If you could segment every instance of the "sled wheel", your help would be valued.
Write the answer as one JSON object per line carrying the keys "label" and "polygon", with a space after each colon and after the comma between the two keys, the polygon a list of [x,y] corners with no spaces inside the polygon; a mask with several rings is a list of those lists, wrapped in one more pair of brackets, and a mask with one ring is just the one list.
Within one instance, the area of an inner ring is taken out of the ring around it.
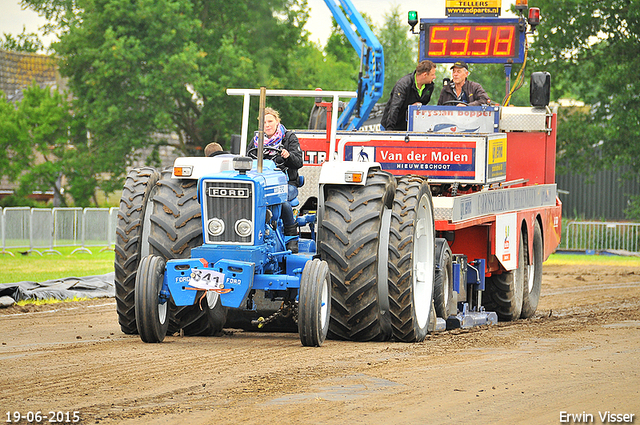
{"label": "sled wheel", "polygon": [[533,316],[537,308],[540,296],[542,279],[543,247],[542,232],[539,224],[536,219],[534,228],[533,241],[533,253],[531,263],[526,266],[524,291],[523,298],[523,305],[521,315],[522,318],[528,318]]}
{"label": "sled wheel", "polygon": [[524,287],[525,283],[524,274],[525,263],[524,258],[524,231],[521,234],[518,251],[518,265],[517,269],[492,276],[486,279],[486,287],[484,300],[484,306],[487,311],[495,311],[500,321],[510,321],[517,320],[520,316],[522,311]]}
{"label": "sled wheel", "polygon": [[[450,247],[436,244],[437,262],[438,266],[436,270],[434,282],[434,303],[437,316],[446,320],[450,315],[454,314],[453,307],[456,301],[454,297],[453,285],[452,262]],[[445,245],[447,241],[443,241]]]}
{"label": "sled wheel", "polygon": [[328,266],[326,262],[318,259],[315,259],[306,263],[301,277],[299,297],[298,326],[299,335],[303,346],[321,346],[327,335],[329,327],[331,304],[331,290]]}
{"label": "sled wheel", "polygon": [[368,173],[366,186],[332,185],[324,187],[324,205],[319,214],[321,218],[318,225],[318,254],[328,263],[332,287],[331,317],[329,333],[329,337],[357,341],[388,340],[391,336],[391,326],[388,319],[387,270],[388,220],[395,190],[395,180],[390,174],[379,170],[373,170]]}
{"label": "sled wheel", "polygon": [[435,265],[435,233],[433,207],[430,189],[425,180],[414,176],[406,176],[398,181],[391,220],[389,242],[388,288],[389,294],[389,308],[394,338],[406,342],[422,342],[427,334],[433,300]]}
{"label": "sled wheel", "polygon": [[138,267],[142,258],[149,253],[148,238],[149,227],[148,222],[151,210],[150,203],[150,195],[159,178],[158,171],[150,167],[133,168],[127,175],[121,197],[117,220],[115,251],[115,274],[114,278],[116,305],[119,323],[122,331],[126,334],[137,334],[135,311],[135,284]]}
{"label": "sled wheel", "polygon": [[143,342],[152,343],[162,342],[167,332],[169,321],[169,301],[160,302],[160,294],[163,283],[165,268],[165,262],[160,256],[150,255],[143,258],[138,269],[135,285],[135,310],[137,322],[137,330]]}

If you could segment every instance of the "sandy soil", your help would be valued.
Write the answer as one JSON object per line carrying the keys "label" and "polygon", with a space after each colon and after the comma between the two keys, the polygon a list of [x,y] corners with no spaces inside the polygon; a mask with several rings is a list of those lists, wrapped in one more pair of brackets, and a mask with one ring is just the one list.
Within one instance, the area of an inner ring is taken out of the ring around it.
{"label": "sandy soil", "polygon": [[582,415],[590,423],[607,423],[600,415],[615,414],[614,419],[639,421],[640,407],[640,269],[608,266],[563,267],[545,265],[542,298],[535,318],[468,330],[437,333],[420,344],[328,342],[321,348],[301,347],[297,334],[254,333],[231,330],[221,337],[168,337],[163,344],[143,344],[138,337],[120,333],[114,301],[109,299],[26,308],[14,307],[0,310],[1,420],[14,419],[13,413],[42,412],[41,424],[57,418],[49,412],[77,412],[82,423],[119,424],[240,424],[383,424],[452,423],[547,424],[583,421],[567,415]]}

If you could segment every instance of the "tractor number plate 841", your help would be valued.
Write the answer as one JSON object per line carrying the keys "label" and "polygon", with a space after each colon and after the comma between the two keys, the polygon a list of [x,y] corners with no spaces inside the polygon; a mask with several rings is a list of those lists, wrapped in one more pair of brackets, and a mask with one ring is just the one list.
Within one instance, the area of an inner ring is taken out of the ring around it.
{"label": "tractor number plate 841", "polygon": [[188,285],[194,288],[206,290],[217,290],[224,289],[225,274],[212,270],[197,269],[192,268]]}

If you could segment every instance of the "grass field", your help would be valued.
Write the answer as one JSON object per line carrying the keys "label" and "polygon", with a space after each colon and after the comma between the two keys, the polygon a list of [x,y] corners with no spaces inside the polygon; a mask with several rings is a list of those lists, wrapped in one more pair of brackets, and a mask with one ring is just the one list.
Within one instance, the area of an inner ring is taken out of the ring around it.
{"label": "grass field", "polygon": [[640,267],[640,257],[634,256],[596,255],[568,254],[552,254],[544,264],[563,265],[572,266],[570,265],[593,264],[619,266]]}
{"label": "grass field", "polygon": [[[114,271],[114,251],[100,251],[94,248],[92,255],[81,251],[71,255],[73,248],[60,248],[61,255],[53,254],[45,254],[41,256],[35,253],[24,255],[20,254],[17,250],[13,250],[14,256],[5,254],[0,256],[0,283],[11,283],[23,281],[31,281],[42,282],[48,280],[70,277],[79,277],[105,274]],[[640,257],[629,257],[602,255],[552,254],[545,264],[571,265],[588,264],[600,264],[604,265],[640,267]]]}
{"label": "grass field", "polygon": [[100,252],[99,248],[91,248],[92,254],[84,252],[70,253],[74,250],[72,246],[57,249],[62,254],[45,254],[41,256],[36,253],[31,253],[24,255],[19,252],[24,250],[10,250],[15,256],[6,254],[0,255],[0,283],[11,283],[23,281],[29,281],[42,282],[48,280],[70,277],[79,277],[105,274],[114,271],[114,251],[108,250]]}

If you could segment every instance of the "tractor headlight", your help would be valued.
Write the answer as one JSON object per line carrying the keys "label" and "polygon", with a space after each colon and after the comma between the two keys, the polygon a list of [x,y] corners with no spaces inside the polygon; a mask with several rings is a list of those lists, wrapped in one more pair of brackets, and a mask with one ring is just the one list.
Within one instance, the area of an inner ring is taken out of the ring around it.
{"label": "tractor headlight", "polygon": [[223,233],[225,229],[225,225],[223,221],[218,218],[214,218],[208,221],[207,227],[210,234],[214,236],[219,236]]}
{"label": "tractor headlight", "polygon": [[248,237],[252,234],[253,228],[252,222],[246,219],[240,219],[242,220],[238,220],[235,224],[235,230],[237,234],[241,237]]}
{"label": "tractor headlight", "polygon": [[237,171],[241,174],[246,174],[246,172],[251,170],[252,169],[253,161],[251,158],[247,157],[236,157],[234,158],[233,159],[233,166],[236,171]]}

